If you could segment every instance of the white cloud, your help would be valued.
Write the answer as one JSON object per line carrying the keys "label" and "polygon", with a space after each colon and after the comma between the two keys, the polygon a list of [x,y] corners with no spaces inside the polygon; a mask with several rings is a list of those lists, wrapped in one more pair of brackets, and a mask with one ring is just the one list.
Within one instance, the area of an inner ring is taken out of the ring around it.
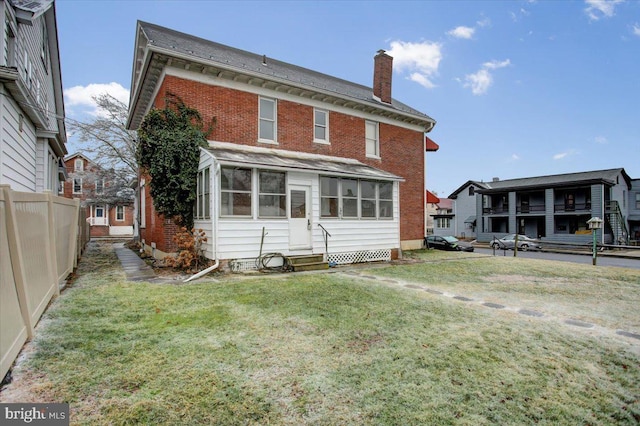
{"label": "white cloud", "polygon": [[482,28],[491,26],[491,22],[489,18],[485,18],[476,22],[478,26]]}
{"label": "white cloud", "polygon": [[566,157],[569,153],[567,152],[562,152],[564,153],[559,153],[554,155],[553,158],[555,160],[560,160]]}
{"label": "white cloud", "polygon": [[511,65],[511,63],[509,59],[507,59],[503,61],[492,60],[494,61],[487,62],[483,64],[484,68],[493,70],[506,67],[510,65]]}
{"label": "white cloud", "polygon": [[488,70],[484,69],[480,69],[480,70],[473,74],[469,74],[464,77],[466,82],[463,87],[470,87],[474,95],[480,95],[486,93],[488,89],[491,85],[493,81],[492,77]]}
{"label": "white cloud", "polygon": [[447,34],[453,37],[457,38],[466,39],[470,39],[472,38],[475,31],[475,28],[463,26],[459,26],[447,32]]}
{"label": "white cloud", "polygon": [[96,116],[100,114],[93,97],[106,93],[126,104],[129,102],[129,91],[117,82],[112,82],[107,84],[90,84],[86,86],[74,86],[64,91],[65,105],[68,114],[78,113],[78,109],[85,113]]}
{"label": "white cloud", "polygon": [[585,0],[585,3],[589,6],[584,10],[591,20],[598,20],[601,18],[609,18],[615,15],[615,7],[619,4],[624,2],[624,0]]}
{"label": "white cloud", "polygon": [[633,34],[640,37],[640,24],[636,23],[633,26],[632,30]]}
{"label": "white cloud", "polygon": [[520,156],[516,154],[512,154],[511,159],[511,160],[516,161],[520,160]]}
{"label": "white cloud", "polygon": [[598,144],[607,144],[608,142],[607,138],[603,136],[596,136],[594,139],[594,141]]}
{"label": "white cloud", "polygon": [[440,61],[442,60],[442,44],[435,42],[425,41],[416,43],[399,41],[394,41],[390,43],[392,49],[386,53],[394,58],[394,67],[396,71],[401,72],[406,70],[410,72],[410,79],[418,83],[427,88],[433,88],[435,85],[432,80],[437,74]]}
{"label": "white cloud", "polygon": [[509,66],[511,63],[509,59],[501,61],[494,60],[483,64],[480,70],[475,73],[466,75],[463,87],[467,88],[471,88],[473,95],[481,95],[486,93],[493,82],[493,77],[490,71]]}

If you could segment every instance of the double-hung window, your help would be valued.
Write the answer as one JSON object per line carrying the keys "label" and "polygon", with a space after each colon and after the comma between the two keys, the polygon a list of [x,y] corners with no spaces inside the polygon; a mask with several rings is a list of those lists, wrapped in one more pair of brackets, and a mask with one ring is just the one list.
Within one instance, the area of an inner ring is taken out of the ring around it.
{"label": "double-hung window", "polygon": [[381,219],[393,219],[393,183],[389,182],[383,182],[378,184],[379,195],[378,200],[378,217]]}
{"label": "double-hung window", "polygon": [[73,181],[73,194],[81,194],[82,192],[82,178],[74,178]]}
{"label": "double-hung window", "polygon": [[258,216],[262,218],[267,217],[286,217],[286,208],[287,204],[286,199],[286,174],[283,172],[264,170],[259,171],[259,209]]}
{"label": "double-hung window", "polygon": [[124,221],[124,207],[125,206],[120,205],[116,206],[116,221]]}
{"label": "double-hung window", "polygon": [[321,217],[332,217],[337,218],[339,215],[339,208],[338,185],[339,178],[333,177],[320,177],[321,187]]}
{"label": "double-hung window", "polygon": [[379,126],[377,122],[367,121],[366,120],[365,125],[366,157],[373,157],[378,158],[380,157],[379,142]]}
{"label": "double-hung window", "polygon": [[198,172],[197,185],[197,193],[196,206],[195,219],[210,219],[210,169],[208,167]]}
{"label": "double-hung window", "polygon": [[221,216],[235,216],[252,217],[252,170],[247,168],[225,167],[221,167]]}
{"label": "double-hung window", "polygon": [[84,169],[84,163],[82,159],[76,159],[74,162],[74,171],[78,172],[82,172]]}
{"label": "double-hung window", "polygon": [[358,218],[358,180],[354,179],[341,179],[342,197],[342,217],[349,218]]}
{"label": "double-hung window", "polygon": [[276,143],[277,139],[277,104],[275,99],[260,97],[259,100],[259,141],[271,143]]}
{"label": "double-hung window", "polygon": [[329,144],[329,116],[328,111],[318,109],[314,109],[314,142],[318,143],[322,143]]}
{"label": "double-hung window", "polygon": [[95,180],[95,193],[98,194],[103,194],[104,190],[104,179],[99,179],[101,178]]}

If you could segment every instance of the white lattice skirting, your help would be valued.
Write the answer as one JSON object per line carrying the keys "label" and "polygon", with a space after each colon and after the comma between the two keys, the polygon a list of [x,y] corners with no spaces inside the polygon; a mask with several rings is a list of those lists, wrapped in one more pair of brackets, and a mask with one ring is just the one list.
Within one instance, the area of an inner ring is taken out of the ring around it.
{"label": "white lattice skirting", "polygon": [[[369,250],[341,253],[329,254],[327,262],[340,265],[349,264],[382,261],[391,261],[391,249],[381,249],[379,250]],[[249,258],[247,259],[234,259],[229,261],[229,267],[232,272],[249,272],[258,270],[255,258]]]}
{"label": "white lattice skirting", "polygon": [[379,250],[369,250],[352,252],[329,254],[328,259],[329,263],[342,264],[348,264],[381,261],[391,261],[391,249],[381,249]]}

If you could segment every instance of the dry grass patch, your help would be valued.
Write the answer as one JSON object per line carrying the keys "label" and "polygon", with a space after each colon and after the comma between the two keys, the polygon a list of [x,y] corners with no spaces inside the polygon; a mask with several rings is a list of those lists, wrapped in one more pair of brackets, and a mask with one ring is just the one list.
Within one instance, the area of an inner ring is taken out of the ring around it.
{"label": "dry grass patch", "polygon": [[[608,345],[586,336],[569,336],[550,323],[515,315],[497,315],[432,297],[424,292],[409,291],[341,274],[294,274],[179,286],[123,282],[105,261],[103,277],[98,271],[79,275],[78,282],[51,306],[33,344],[33,353],[17,369],[16,387],[24,380],[33,401],[70,402],[73,424],[317,424],[321,425],[404,424],[636,424],[640,419],[640,359],[620,346]],[[388,273],[421,266],[412,265],[371,271]],[[11,386],[0,393],[1,401],[11,401]]]}

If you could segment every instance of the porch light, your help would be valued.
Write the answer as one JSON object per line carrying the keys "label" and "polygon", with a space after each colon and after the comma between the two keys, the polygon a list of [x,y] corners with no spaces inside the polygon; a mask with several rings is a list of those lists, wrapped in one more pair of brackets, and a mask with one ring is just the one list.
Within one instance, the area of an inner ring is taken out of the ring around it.
{"label": "porch light", "polygon": [[603,220],[598,217],[593,217],[587,221],[588,227],[592,230],[593,240],[593,257],[592,264],[596,266],[597,260],[597,253],[596,234],[597,230],[602,228]]}

